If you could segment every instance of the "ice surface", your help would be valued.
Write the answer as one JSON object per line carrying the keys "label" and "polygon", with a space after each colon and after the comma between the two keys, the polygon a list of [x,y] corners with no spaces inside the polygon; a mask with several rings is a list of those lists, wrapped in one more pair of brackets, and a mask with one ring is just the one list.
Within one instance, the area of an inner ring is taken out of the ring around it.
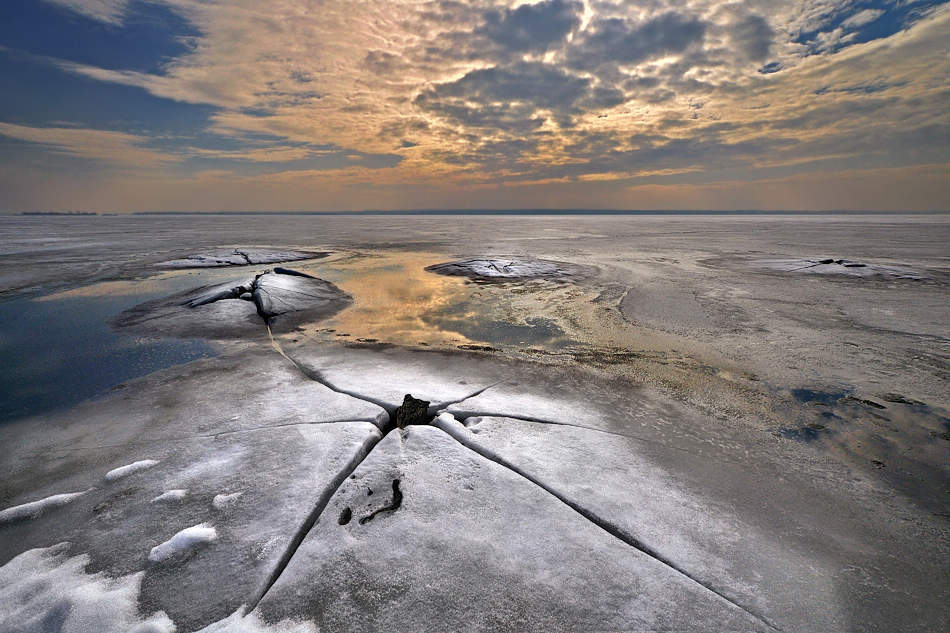
{"label": "ice surface", "polygon": [[190,552],[204,545],[217,540],[218,534],[214,527],[207,523],[203,523],[198,525],[189,527],[178,532],[170,539],[154,547],[150,551],[148,558],[153,563],[161,562],[170,558]]}
{"label": "ice surface", "polygon": [[[283,383],[271,402],[247,386],[207,380],[207,373],[200,372],[182,400],[182,381],[162,386],[153,378],[140,391],[131,387],[102,399],[86,410],[92,417],[81,420],[75,409],[65,416],[62,426],[47,418],[43,434],[29,433],[29,425],[9,425],[3,429],[4,439],[20,449],[0,462],[0,479],[7,490],[19,491],[9,498],[35,499],[47,489],[62,490],[70,483],[101,486],[73,502],[68,516],[50,512],[33,521],[0,525],[0,564],[28,549],[65,541],[72,543],[72,553],[89,555],[94,570],[107,570],[111,577],[144,571],[140,601],[152,611],[165,611],[182,632],[198,630],[235,612],[258,591],[310,510],[315,498],[367,437],[378,432],[371,422],[318,422],[331,416],[355,412],[379,413],[380,408],[330,392],[329,400],[319,398],[326,390],[315,383],[294,399],[294,375],[278,371],[288,363],[271,350],[265,357],[242,356],[238,372],[221,365],[224,375],[240,378],[242,371],[263,385]],[[213,524],[219,538],[200,547],[193,558],[173,557],[159,564],[148,565],[149,547],[171,540],[185,526]],[[102,483],[103,464],[129,463],[144,450],[161,463],[132,477]],[[209,397],[208,413],[181,416],[174,403],[182,401],[197,405],[202,397]],[[175,503],[151,503],[163,491],[188,489],[188,494]],[[243,492],[223,511],[213,505],[217,494]],[[214,393],[215,385],[235,390],[226,398]],[[269,357],[280,360],[268,377]],[[87,441],[81,428],[86,426],[93,441]],[[112,446],[96,444],[108,436]],[[122,427],[108,427],[120,418]],[[229,569],[241,569],[240,573],[221,573]],[[19,428],[27,437],[12,433]]]}
{"label": "ice surface", "polygon": [[[896,392],[911,405],[879,399],[888,409],[855,406],[842,424],[869,429],[864,450],[922,450],[947,464],[946,427],[922,428],[923,448],[904,444],[912,433],[893,412],[947,403],[946,218],[642,219],[550,219],[541,230],[536,219],[381,219],[193,219],[202,228],[182,230],[180,220],[150,219],[162,257],[208,249],[212,227],[224,227],[236,244],[252,229],[274,243],[296,244],[293,235],[318,235],[333,247],[417,239],[461,258],[484,252],[520,252],[593,264],[612,285],[594,305],[619,338],[627,354],[589,374],[552,363],[585,361],[572,349],[542,368],[467,355],[408,353],[390,348],[294,349],[295,332],[280,339],[341,386],[397,405],[406,392],[445,404],[501,379],[503,383],[451,409],[458,414],[501,416],[464,421],[473,438],[578,503],[643,538],[677,561],[779,620],[784,630],[934,631],[948,619],[946,481],[888,462],[878,470],[851,460],[842,466],[826,442],[807,446],[774,436],[777,397],[794,388],[846,387],[860,399]],[[375,417],[381,408],[319,386],[277,355],[230,342],[223,357],[161,372],[89,404],[0,428],[0,498],[10,506],[71,490],[100,487],[33,521],[0,524],[0,563],[30,548],[70,540],[72,553],[89,555],[88,572],[118,578],[145,571],[138,603],[143,614],[165,612],[182,633],[213,625],[264,624],[283,612],[317,620],[323,630],[531,630],[624,629],[757,630],[758,622],[725,622],[707,592],[684,589],[661,564],[644,559],[526,480],[454,444],[432,441],[420,426],[391,434],[342,487],[257,612],[242,620],[236,614],[272,571],[318,495],[375,427],[337,420]],[[142,271],[159,253],[142,255],[141,219],[108,219],[134,229],[106,237],[81,224],[68,225],[79,237],[63,258],[40,249],[4,259],[7,268],[30,269],[24,278],[48,284]],[[807,247],[809,253],[845,253],[861,262],[901,262],[927,278],[821,276],[750,267],[751,259],[785,257]],[[213,521],[219,537],[186,562],[147,566],[147,546],[169,539],[184,526]],[[260,318],[249,301],[233,300],[196,307],[250,341],[261,334]],[[162,462],[146,472],[103,485],[101,473],[147,454]],[[630,378],[661,384],[671,394],[721,413],[717,418],[630,385]],[[213,509],[216,494],[246,491],[225,514]],[[18,219],[2,219],[5,250],[16,247]],[[793,409],[793,415],[848,414],[848,410],[807,405]],[[165,490],[189,488],[181,503],[149,503]],[[400,480],[401,506],[359,522],[390,503],[395,479]],[[926,500],[920,490],[936,482],[940,495]],[[910,482],[903,490],[890,485],[889,476]]]}
{"label": "ice surface", "polygon": [[107,472],[103,478],[107,481],[113,481],[150,468],[158,464],[158,460],[147,459],[140,460],[124,466],[113,469]]}
{"label": "ice surface", "polygon": [[399,349],[365,349],[332,345],[317,346],[305,341],[298,345],[283,341],[284,349],[294,358],[307,367],[316,370],[331,384],[342,386],[353,392],[370,395],[391,407],[398,407],[407,393],[434,405],[462,399],[503,379],[505,375],[486,358],[470,357],[463,363],[458,362],[458,356],[448,353],[421,351],[409,352]]}
{"label": "ice surface", "polygon": [[151,500],[151,503],[172,502],[179,502],[185,499],[188,493],[188,489],[172,489],[164,492],[160,495]]}
{"label": "ice surface", "polygon": [[0,524],[12,522],[30,518],[36,518],[48,510],[62,506],[85,494],[90,491],[58,494],[47,497],[43,499],[7,508],[0,512]]}
{"label": "ice surface", "polygon": [[[436,428],[416,426],[389,434],[343,486],[257,610],[266,619],[313,617],[322,631],[384,630],[391,631],[453,630],[458,631],[652,630],[689,629],[698,621],[715,630],[766,630],[754,618],[611,536],[524,479],[476,455]],[[403,496],[401,507],[364,523],[358,520],[391,503],[392,481],[399,480]],[[342,525],[335,519],[348,507],[354,519]]]}

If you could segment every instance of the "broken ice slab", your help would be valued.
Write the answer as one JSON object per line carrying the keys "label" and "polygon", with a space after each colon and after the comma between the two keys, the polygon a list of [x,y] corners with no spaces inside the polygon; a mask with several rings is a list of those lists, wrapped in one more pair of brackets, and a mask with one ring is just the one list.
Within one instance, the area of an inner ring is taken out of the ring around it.
{"label": "broken ice slab", "polygon": [[528,258],[477,258],[436,264],[426,267],[427,271],[449,276],[463,276],[478,280],[513,280],[536,279],[558,279],[567,278],[582,273],[582,267],[569,263],[549,260]]}
{"label": "broken ice slab", "polygon": [[[191,631],[230,615],[251,599],[267,579],[292,538],[309,513],[316,498],[367,439],[380,435],[376,427],[369,422],[340,423],[275,427],[181,442],[156,442],[113,447],[70,450],[65,454],[54,451],[20,463],[16,477],[4,484],[58,490],[81,481],[94,489],[60,507],[49,508],[38,517],[0,525],[0,565],[31,549],[68,541],[70,555],[89,555],[88,574],[104,571],[111,577],[142,572],[139,602],[150,613],[163,610],[181,631]],[[103,477],[110,468],[133,462],[140,458],[154,458],[159,464],[112,482]],[[170,489],[189,491],[174,503],[153,503],[155,498]],[[226,505],[219,502],[223,495],[231,497]]]}
{"label": "broken ice slab", "polygon": [[751,261],[752,265],[760,268],[782,272],[794,272],[827,275],[842,275],[856,277],[887,277],[912,280],[921,280],[927,278],[919,272],[902,267],[865,262],[860,262],[844,259],[825,258],[823,259],[764,259]]}
{"label": "broken ice slab", "polygon": [[259,248],[222,248],[189,255],[181,258],[159,262],[153,265],[160,268],[179,269],[257,265],[321,258],[328,256],[329,252],[320,252]]}
{"label": "broken ice slab", "polygon": [[167,297],[143,303],[121,313],[113,322],[118,328],[130,328],[149,334],[162,334],[182,337],[235,338],[265,334],[265,324],[277,329],[289,329],[299,322],[320,320],[338,312],[352,304],[352,298],[332,283],[289,269],[279,267],[256,275],[220,284],[196,288]]}
{"label": "broken ice slab", "polygon": [[[473,453],[435,427],[415,426],[389,434],[341,487],[324,513],[325,519],[317,522],[255,611],[267,621],[299,618],[317,621],[321,631],[385,630],[394,631],[443,630],[497,630],[500,624],[516,622],[518,631],[593,630],[691,630],[701,621],[707,629],[765,631],[767,627],[751,615],[610,535],[523,478]],[[392,503],[393,482],[400,481],[401,506],[370,521],[348,521],[343,525],[336,519],[349,507],[353,517],[364,518]],[[380,492],[368,497],[366,489]]]}

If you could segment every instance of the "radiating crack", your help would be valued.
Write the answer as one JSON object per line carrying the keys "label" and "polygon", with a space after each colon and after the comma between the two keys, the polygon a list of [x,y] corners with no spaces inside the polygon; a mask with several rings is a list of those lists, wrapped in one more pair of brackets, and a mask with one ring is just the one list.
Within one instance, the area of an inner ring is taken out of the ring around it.
{"label": "radiating crack", "polygon": [[91,446],[76,446],[44,449],[40,451],[23,454],[27,456],[40,456],[52,453],[75,452],[127,447],[158,443],[187,441],[199,439],[214,439],[226,435],[257,432],[266,430],[296,426],[312,426],[328,424],[363,423],[372,424],[378,428],[386,422],[380,422],[380,416],[370,418],[346,418],[305,422],[291,422],[263,425],[216,432],[216,433],[137,440],[114,444],[102,444]]}
{"label": "radiating crack", "polygon": [[382,408],[387,414],[389,418],[393,418],[396,407],[390,404],[367,395],[340,388],[324,377],[322,373],[318,370],[310,368],[299,362],[287,354],[280,345],[273,335],[270,325],[268,323],[267,330],[273,348],[282,356],[295,366],[303,375],[309,379],[319,383],[332,391],[364,401]]}
{"label": "radiating crack", "polygon": [[334,495],[340,487],[368,456],[385,436],[378,429],[374,429],[369,436],[362,443],[357,451],[349,461],[333,478],[324,489],[308,515],[295,533],[287,547],[256,597],[246,606],[244,611],[245,615],[253,611],[282,574],[304,539],[316,523]]}
{"label": "radiating crack", "polygon": [[639,442],[659,446],[705,459],[710,459],[719,463],[727,463],[742,467],[748,466],[741,462],[719,458],[712,458],[706,455],[684,448],[657,441],[650,438],[571,423],[529,416],[474,410],[453,410],[448,412],[458,420],[463,422],[469,419],[478,417],[505,418],[529,423],[576,428],[592,432],[612,435],[629,439]]}
{"label": "radiating crack", "polygon": [[248,265],[253,265],[253,263],[249,256],[244,252],[237,249],[234,249],[234,254],[241,256],[245,261]]}
{"label": "radiating crack", "polygon": [[452,410],[449,413],[458,420],[462,422],[470,418],[481,417],[507,418],[526,422],[557,426],[563,426],[575,428],[643,441],[651,441],[633,435],[571,423],[556,421],[537,417],[476,410]]}
{"label": "radiating crack", "polygon": [[501,466],[518,475],[546,492],[607,533],[660,563],[739,609],[777,631],[782,630],[764,616],[737,602],[706,582],[698,578],[631,534],[621,527],[599,516],[523,470],[500,455],[478,443],[468,431],[454,426],[440,416],[434,420],[432,425],[446,433],[464,447],[486,459]]}
{"label": "radiating crack", "polygon": [[441,402],[430,405],[429,410],[429,415],[433,416],[442,410],[454,404],[457,404],[480,395],[490,389],[503,383],[505,381],[502,380],[481,388],[478,390],[454,400]]}
{"label": "radiating crack", "polygon": [[[339,488],[389,432],[394,431],[398,407],[367,395],[341,388],[330,381],[318,370],[308,367],[287,354],[274,337],[268,319],[263,317],[273,348],[297,368],[304,376],[334,391],[381,407],[389,417],[385,420],[379,418],[376,422],[378,429],[363,443],[357,453],[326,487],[308,516],[297,531],[261,590],[243,611],[245,615],[254,610],[276,582]],[[430,423],[476,454],[511,471],[549,494],[587,520],[620,541],[651,558],[776,631],[783,631],[765,616],[754,611],[724,594],[714,587],[681,567],[621,527],[603,518],[529,474],[497,453],[479,444],[467,430],[454,427],[439,416]],[[462,412],[463,419],[474,416],[512,418],[528,422],[572,427],[647,442],[651,440],[636,436],[579,425],[525,416],[471,412]],[[359,524],[364,524],[380,513],[395,510],[401,505],[402,497],[398,479],[393,481],[393,502],[361,519]],[[504,381],[500,381],[458,399],[433,404],[426,409],[430,417],[452,405],[474,397]],[[346,507],[337,521],[341,524],[347,524],[353,515]],[[260,309],[255,288],[255,302]]]}

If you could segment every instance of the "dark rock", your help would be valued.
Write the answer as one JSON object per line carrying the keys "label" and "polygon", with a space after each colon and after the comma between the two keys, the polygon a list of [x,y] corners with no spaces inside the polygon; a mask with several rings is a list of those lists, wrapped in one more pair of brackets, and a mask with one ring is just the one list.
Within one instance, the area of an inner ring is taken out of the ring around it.
{"label": "dark rock", "polygon": [[458,349],[470,351],[476,351],[493,352],[498,351],[498,348],[486,345],[465,344],[456,346]]}
{"label": "dark rock", "polygon": [[430,402],[414,398],[411,394],[405,394],[402,405],[396,409],[394,418],[397,428],[404,428],[411,425],[424,425],[428,423],[430,419],[428,412]]}
{"label": "dark rock", "polygon": [[848,396],[848,399],[877,409],[886,409],[886,406],[871,400],[857,398],[852,396]]}
{"label": "dark rock", "polygon": [[338,519],[338,523],[341,525],[345,525],[349,523],[352,518],[352,511],[350,507],[345,507],[341,513]]}
{"label": "dark rock", "polygon": [[252,301],[253,297],[252,293],[248,292],[246,292],[241,294],[239,298],[246,301]]}

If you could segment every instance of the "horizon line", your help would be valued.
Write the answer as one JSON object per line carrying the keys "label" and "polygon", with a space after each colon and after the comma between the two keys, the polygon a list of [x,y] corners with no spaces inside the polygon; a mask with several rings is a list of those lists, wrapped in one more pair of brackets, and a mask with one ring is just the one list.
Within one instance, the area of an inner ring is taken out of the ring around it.
{"label": "horizon line", "polygon": [[805,210],[765,210],[745,209],[727,210],[673,209],[579,209],[532,208],[528,209],[430,209],[384,210],[377,209],[322,211],[265,210],[245,211],[184,211],[180,210],[112,212],[72,211],[30,211],[8,212],[3,215],[38,216],[105,216],[128,215],[142,216],[163,215],[237,215],[241,216],[258,215],[320,216],[383,215],[388,216],[405,215],[428,216],[451,215],[475,215],[479,216],[498,215],[935,215],[950,214],[950,210]]}

